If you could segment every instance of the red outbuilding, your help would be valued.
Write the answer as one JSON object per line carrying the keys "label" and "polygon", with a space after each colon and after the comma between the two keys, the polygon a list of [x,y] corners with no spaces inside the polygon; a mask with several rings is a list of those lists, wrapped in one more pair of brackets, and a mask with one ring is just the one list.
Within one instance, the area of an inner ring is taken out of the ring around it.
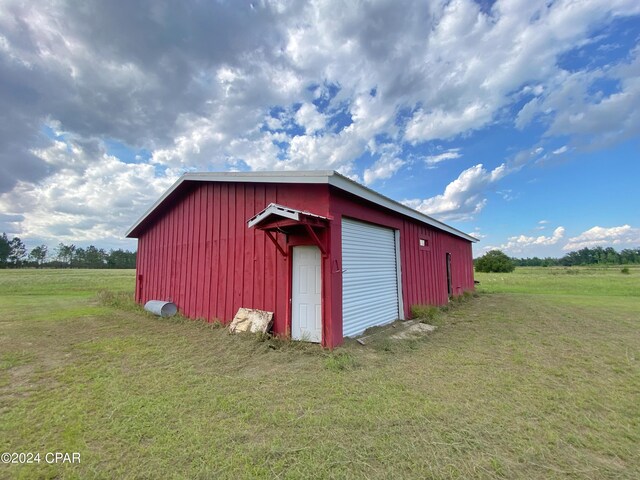
{"label": "red outbuilding", "polygon": [[137,262],[136,301],[142,303],[154,299],[174,302],[184,316],[228,323],[241,306],[274,312],[274,332],[297,339],[318,342],[330,348],[341,344],[344,337],[357,335],[370,327],[409,317],[411,306],[417,304],[443,305],[452,297],[474,288],[472,245],[475,238],[371,190],[333,171],[303,172],[241,172],[184,174],[127,232],[128,237],[139,238]]}

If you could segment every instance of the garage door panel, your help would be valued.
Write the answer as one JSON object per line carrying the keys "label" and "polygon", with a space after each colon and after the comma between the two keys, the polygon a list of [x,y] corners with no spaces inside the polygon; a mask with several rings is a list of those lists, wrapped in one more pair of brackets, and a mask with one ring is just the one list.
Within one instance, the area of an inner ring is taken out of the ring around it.
{"label": "garage door panel", "polygon": [[[365,300],[357,299],[353,299],[349,302],[350,304],[350,309],[347,311],[351,311],[355,314],[359,312],[362,308],[369,307],[381,313],[385,307],[391,302],[395,302],[395,298],[391,296],[381,297],[376,301]],[[389,309],[386,309],[391,316],[387,321],[394,320],[397,318],[397,311]],[[372,316],[370,311],[368,317]]]}
{"label": "garage door panel", "polygon": [[[389,284],[386,279],[378,279],[362,278],[362,279],[350,281],[351,283],[351,287],[385,287]],[[355,294],[359,297],[359,292]],[[394,297],[396,292],[393,292]]]}
{"label": "garage door panel", "polygon": [[373,326],[389,323],[398,318],[398,291],[395,234],[394,230],[348,219],[343,219],[342,224],[343,288],[343,336],[356,335]]}

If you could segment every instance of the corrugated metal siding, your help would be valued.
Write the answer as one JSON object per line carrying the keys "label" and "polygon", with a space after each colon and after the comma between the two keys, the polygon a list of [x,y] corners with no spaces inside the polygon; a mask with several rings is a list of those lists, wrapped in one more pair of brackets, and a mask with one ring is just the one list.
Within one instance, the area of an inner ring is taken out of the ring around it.
{"label": "corrugated metal siding", "polygon": [[[405,316],[409,316],[411,306],[419,303],[442,304],[447,303],[446,252],[452,255],[452,284],[455,295],[474,288],[473,279],[472,246],[470,242],[412,220],[326,185],[211,183],[197,182],[173,199],[164,210],[158,211],[140,235],[138,248],[136,300],[141,303],[151,299],[173,300],[184,315],[192,318],[219,319],[228,323],[240,306],[274,311],[274,331],[285,334],[289,327],[290,262],[280,255],[262,232],[246,228],[246,220],[273,202],[331,217],[330,227],[325,237],[329,239],[329,256],[323,259],[323,345],[331,347],[342,343],[342,217],[347,216],[400,231],[400,254],[402,270],[402,289]],[[420,249],[419,238],[429,238],[429,248]],[[284,235],[279,235],[280,243],[284,246]]]}
{"label": "corrugated metal siding", "polygon": [[[328,186],[319,185],[244,184],[238,183],[197,183],[171,203],[139,237],[136,300],[142,303],[152,299],[170,300],[176,303],[181,313],[188,317],[229,322],[240,307],[257,308],[274,312],[274,332],[285,333],[288,328],[288,303],[289,263],[276,249],[262,231],[247,228],[246,220],[273,202],[327,216],[328,209]],[[279,235],[281,245],[285,245],[284,235]]]}
{"label": "corrugated metal siding", "polygon": [[[403,285],[405,304],[413,305],[418,304],[429,304],[440,305],[448,303],[446,264],[446,253],[451,253],[452,286],[454,295],[462,294],[466,290],[472,290],[474,286],[472,255],[472,248],[471,243],[444,232],[413,223],[405,220],[401,232],[401,248],[403,259]],[[428,248],[421,248],[418,241],[422,238],[428,241]]]}
{"label": "corrugated metal siding", "polygon": [[343,332],[343,336],[353,336],[361,333],[369,327],[386,324],[398,319],[397,268],[395,246],[395,235],[393,230],[344,218],[342,218],[342,266]]}
{"label": "corrugated metal siding", "polygon": [[[465,240],[380,207],[336,189],[331,188],[331,214],[336,218],[349,217],[400,230],[400,253],[402,276],[402,287],[404,314],[409,319],[412,305],[421,304],[442,305],[448,303],[446,268],[446,252],[451,253],[452,285],[454,295],[462,294],[466,290],[474,290],[472,243]],[[343,261],[337,228],[339,224],[334,224],[331,245],[335,271],[339,271]],[[339,326],[338,318],[342,309],[342,304],[332,305],[333,311],[332,317],[334,332]],[[334,299],[342,300],[342,282],[338,281],[332,284]],[[428,241],[428,246],[422,249],[419,243],[420,237]]]}

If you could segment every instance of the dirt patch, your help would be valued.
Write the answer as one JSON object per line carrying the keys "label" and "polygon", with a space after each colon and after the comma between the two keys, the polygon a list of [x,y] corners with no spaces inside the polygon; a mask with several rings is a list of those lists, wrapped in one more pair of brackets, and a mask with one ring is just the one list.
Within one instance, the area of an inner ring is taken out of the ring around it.
{"label": "dirt patch", "polygon": [[418,322],[416,322],[410,325],[406,325],[401,331],[394,334],[390,336],[390,339],[397,340],[404,340],[413,338],[425,335],[435,331],[437,327],[429,324]]}
{"label": "dirt patch", "polygon": [[360,336],[353,340],[361,345],[377,344],[384,342],[406,340],[414,340],[434,331],[437,327],[422,322],[418,320],[399,320],[388,325],[369,328]]}

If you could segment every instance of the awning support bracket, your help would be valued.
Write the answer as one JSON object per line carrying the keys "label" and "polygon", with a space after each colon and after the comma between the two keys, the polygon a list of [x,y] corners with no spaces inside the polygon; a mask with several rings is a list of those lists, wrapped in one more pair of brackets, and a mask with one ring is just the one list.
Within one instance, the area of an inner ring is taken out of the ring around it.
{"label": "awning support bracket", "polygon": [[268,237],[274,244],[280,253],[286,258],[287,254],[284,250],[280,245],[277,239],[272,235],[271,231],[267,230],[263,230]]}
{"label": "awning support bracket", "polygon": [[304,225],[307,231],[318,247],[321,251],[322,255],[326,257],[327,255],[326,249],[313,229],[308,223],[304,223]]}

